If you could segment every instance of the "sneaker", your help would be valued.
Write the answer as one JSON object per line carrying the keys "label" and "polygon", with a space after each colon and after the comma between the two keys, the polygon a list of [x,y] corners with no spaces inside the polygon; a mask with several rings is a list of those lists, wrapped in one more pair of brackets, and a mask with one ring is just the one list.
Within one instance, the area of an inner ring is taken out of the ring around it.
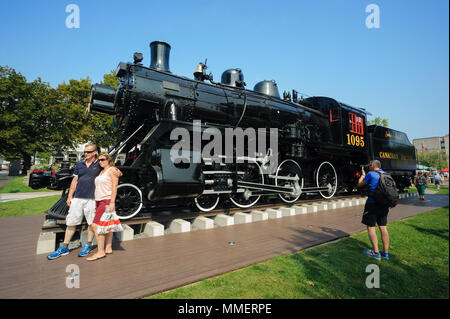
{"label": "sneaker", "polygon": [[369,256],[374,258],[378,260],[381,260],[381,256],[380,253],[377,253],[377,254],[372,250],[363,250],[363,252]]}
{"label": "sneaker", "polygon": [[83,248],[78,255],[79,257],[83,257],[88,255],[93,249],[93,247],[87,244],[83,247]]}
{"label": "sneaker", "polygon": [[61,245],[54,253],[47,256],[48,259],[51,260],[58,258],[61,256],[64,256],[69,254],[69,249],[67,248],[63,248]]}
{"label": "sneaker", "polygon": [[380,254],[382,258],[383,256],[383,259],[388,260],[389,260],[390,256],[389,253],[384,253],[383,250],[380,250]]}

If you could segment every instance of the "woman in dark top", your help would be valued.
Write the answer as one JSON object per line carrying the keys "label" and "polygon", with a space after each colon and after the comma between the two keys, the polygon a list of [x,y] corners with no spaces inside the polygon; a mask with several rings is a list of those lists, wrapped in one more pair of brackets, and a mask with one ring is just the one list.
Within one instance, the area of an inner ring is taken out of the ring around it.
{"label": "woman in dark top", "polygon": [[421,171],[419,171],[417,176],[415,177],[414,182],[421,200],[425,200],[424,199],[425,190],[427,186],[427,178],[423,175]]}

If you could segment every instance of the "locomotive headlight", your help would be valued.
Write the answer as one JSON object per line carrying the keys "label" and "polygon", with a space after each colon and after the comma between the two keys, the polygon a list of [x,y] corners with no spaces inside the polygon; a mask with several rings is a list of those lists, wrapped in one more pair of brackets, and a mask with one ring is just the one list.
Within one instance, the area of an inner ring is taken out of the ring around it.
{"label": "locomotive headlight", "polygon": [[106,113],[112,115],[116,114],[114,105],[114,101],[116,93],[114,88],[107,86],[98,84],[94,84],[91,89],[90,97],[88,106],[86,110],[86,114],[92,111],[96,111]]}

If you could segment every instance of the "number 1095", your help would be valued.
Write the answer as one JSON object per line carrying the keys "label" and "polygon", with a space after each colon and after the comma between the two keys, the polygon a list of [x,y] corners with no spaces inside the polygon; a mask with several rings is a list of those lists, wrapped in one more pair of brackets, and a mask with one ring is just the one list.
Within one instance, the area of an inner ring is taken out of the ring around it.
{"label": "number 1095", "polygon": [[347,134],[347,145],[350,145],[360,147],[364,147],[365,143],[364,140],[364,136],[355,135],[351,134]]}

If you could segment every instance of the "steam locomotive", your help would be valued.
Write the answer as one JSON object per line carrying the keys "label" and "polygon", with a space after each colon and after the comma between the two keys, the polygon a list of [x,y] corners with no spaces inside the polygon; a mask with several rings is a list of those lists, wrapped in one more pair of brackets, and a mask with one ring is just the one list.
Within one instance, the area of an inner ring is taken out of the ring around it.
{"label": "steam locomotive", "polygon": [[[219,82],[215,82],[211,73],[206,75],[207,63],[199,63],[194,73],[194,79],[172,74],[169,67],[170,44],[159,41],[150,42],[151,62],[149,67],[142,65],[143,55],[135,52],[133,63],[120,62],[116,70],[120,83],[117,89],[99,84],[92,85],[87,111],[103,112],[115,117],[120,139],[108,152],[117,159],[122,158],[116,164],[123,174],[119,181],[116,208],[119,217],[125,219],[155,207],[184,205],[191,202],[199,211],[212,211],[220,203],[249,209],[263,197],[276,197],[288,204],[296,202],[303,194],[316,193],[326,199],[332,198],[336,192],[355,190],[360,169],[374,158],[380,160],[383,169],[393,176],[400,190],[408,186],[416,168],[415,150],[405,134],[395,130],[366,123],[368,112],[361,108],[351,106],[327,97],[299,98],[297,91],[285,92],[280,96],[276,82],[264,80],[256,84],[252,90],[246,89],[242,69],[235,68],[224,71]],[[62,219],[67,212],[64,196],[47,213]],[[64,170],[60,183],[54,180],[52,184],[56,188],[68,188],[71,174]],[[205,150],[216,136],[230,136],[231,129],[231,138],[214,141],[214,156]],[[189,146],[176,161],[172,155],[181,153],[173,148],[178,142]],[[36,188],[44,186],[37,176],[31,176],[29,184]],[[187,133],[188,137],[174,134],[177,129]]]}

